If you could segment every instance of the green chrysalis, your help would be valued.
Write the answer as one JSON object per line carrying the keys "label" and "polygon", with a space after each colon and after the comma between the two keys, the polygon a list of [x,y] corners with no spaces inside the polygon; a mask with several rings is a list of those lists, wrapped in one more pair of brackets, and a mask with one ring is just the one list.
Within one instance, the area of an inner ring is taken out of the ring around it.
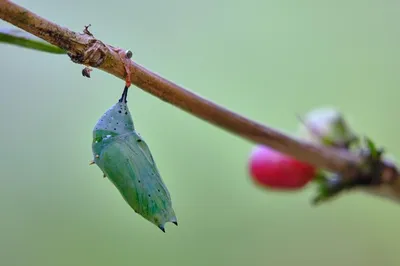
{"label": "green chrysalis", "polygon": [[132,209],[143,217],[157,226],[165,233],[165,222],[171,222],[177,225],[177,219],[173,209],[170,195],[165,185],[162,180],[154,160],[146,143],[135,130],[132,118],[127,105],[127,100],[128,87],[125,87],[122,95],[118,102],[108,109],[98,121],[93,131],[93,138],[92,149],[95,163],[115,186]]}

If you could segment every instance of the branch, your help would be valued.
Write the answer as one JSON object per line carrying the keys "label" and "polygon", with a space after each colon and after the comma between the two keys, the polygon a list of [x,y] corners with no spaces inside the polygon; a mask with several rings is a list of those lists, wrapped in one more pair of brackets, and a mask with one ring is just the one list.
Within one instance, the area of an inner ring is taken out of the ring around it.
{"label": "branch", "polygon": [[[133,84],[156,97],[208,122],[250,141],[268,146],[281,152],[324,169],[341,174],[347,178],[355,178],[363,158],[344,150],[330,148],[295,139],[278,131],[246,118],[212,102],[165,79],[129,59],[130,78]],[[0,0],[0,18],[42,39],[67,51],[69,56],[73,62],[100,69],[122,79],[126,78],[124,63],[117,52],[115,47],[105,44],[96,38],[86,30],[82,33],[75,32],[51,22],[8,0]],[[385,185],[385,189],[389,189],[391,194],[400,200],[400,183],[396,169],[395,181],[391,180],[391,185]],[[387,168],[393,172],[393,166],[387,164]]]}

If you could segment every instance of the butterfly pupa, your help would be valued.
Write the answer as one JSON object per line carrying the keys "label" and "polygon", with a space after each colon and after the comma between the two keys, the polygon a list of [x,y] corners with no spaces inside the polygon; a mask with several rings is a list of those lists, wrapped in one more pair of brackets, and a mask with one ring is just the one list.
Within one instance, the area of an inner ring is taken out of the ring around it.
{"label": "butterfly pupa", "polygon": [[134,211],[158,227],[165,233],[165,223],[171,222],[177,225],[177,219],[173,209],[170,195],[161,177],[149,148],[141,136],[136,132],[132,118],[127,105],[127,100],[128,87],[125,87],[122,95],[118,102],[105,112],[94,127],[92,149],[94,158],[94,162],[119,191],[124,199]]}

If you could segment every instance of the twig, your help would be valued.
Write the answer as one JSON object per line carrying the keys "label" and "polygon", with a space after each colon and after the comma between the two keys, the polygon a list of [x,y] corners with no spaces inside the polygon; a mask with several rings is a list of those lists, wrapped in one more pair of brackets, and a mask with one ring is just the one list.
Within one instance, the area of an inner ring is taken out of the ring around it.
{"label": "twig", "polygon": [[[278,131],[246,118],[240,115],[230,111],[163,78],[134,62],[130,61],[131,79],[133,84],[154,96],[202,119],[253,142],[263,144],[303,161],[310,163],[318,167],[342,174],[350,178],[354,177],[361,162],[361,158],[347,151],[315,145],[307,142],[295,139]],[[126,71],[120,57],[113,46],[105,44],[93,36],[85,26],[84,33],[77,33],[53,23],[10,1],[0,0],[0,18],[50,43],[68,51],[69,56],[73,62],[100,69],[125,80]],[[390,186],[392,193],[400,199],[400,183]]]}

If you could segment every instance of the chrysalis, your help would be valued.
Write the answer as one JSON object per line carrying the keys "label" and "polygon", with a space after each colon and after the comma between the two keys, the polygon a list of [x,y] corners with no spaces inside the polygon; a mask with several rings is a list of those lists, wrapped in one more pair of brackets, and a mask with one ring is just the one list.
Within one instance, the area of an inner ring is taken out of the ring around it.
{"label": "chrysalis", "polygon": [[172,206],[170,195],[162,180],[154,160],[146,143],[138,134],[135,130],[132,118],[127,105],[127,100],[128,87],[125,87],[122,95],[118,102],[108,109],[98,121],[93,131],[93,139],[92,148],[94,159],[93,163],[97,165],[120,192],[125,200],[131,207],[134,211],[157,226],[165,233],[165,222],[171,222],[177,225],[177,219]]}

